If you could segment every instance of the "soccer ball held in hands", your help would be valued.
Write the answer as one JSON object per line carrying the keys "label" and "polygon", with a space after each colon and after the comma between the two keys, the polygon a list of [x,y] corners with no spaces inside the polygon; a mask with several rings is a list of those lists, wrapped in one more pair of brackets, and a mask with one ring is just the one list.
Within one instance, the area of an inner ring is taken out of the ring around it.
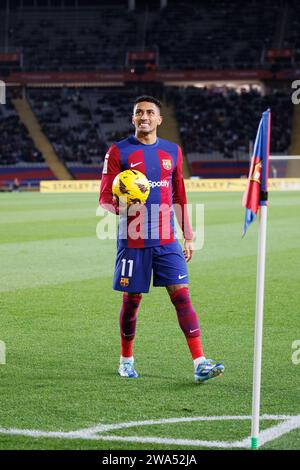
{"label": "soccer ball held in hands", "polygon": [[112,192],[118,203],[120,199],[120,201],[128,205],[133,204],[144,204],[149,196],[150,190],[150,184],[147,178],[144,174],[139,171],[129,169],[131,170],[126,170],[118,174],[115,178],[112,185]]}

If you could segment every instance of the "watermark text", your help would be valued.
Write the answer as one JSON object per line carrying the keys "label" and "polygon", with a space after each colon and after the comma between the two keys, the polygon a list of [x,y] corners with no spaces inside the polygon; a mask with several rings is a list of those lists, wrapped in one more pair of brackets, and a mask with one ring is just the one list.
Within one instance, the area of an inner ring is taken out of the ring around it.
{"label": "watermark text", "polygon": [[[133,204],[128,207],[119,205],[119,209],[120,217],[115,216],[116,206],[107,204],[104,208],[100,206],[97,208],[96,215],[101,218],[97,225],[96,232],[97,238],[101,240],[108,239],[112,240],[118,238],[121,240],[127,239],[136,240],[140,239],[147,240],[159,240],[163,241],[172,239],[176,232],[176,238],[180,240],[184,238],[190,239],[193,236],[194,250],[199,250],[203,248],[204,242],[204,204],[187,204],[183,206],[176,204],[172,206],[163,203],[161,204],[151,204],[150,206],[138,204]],[[191,226],[195,228],[191,235]]]}
{"label": "watermark text", "polygon": [[0,365],[2,364],[6,364],[6,346],[4,342],[0,340]]}
{"label": "watermark text", "polygon": [[1,80],[0,81],[0,104],[6,104],[6,87],[5,83]]}
{"label": "watermark text", "polygon": [[300,364],[300,340],[294,340],[292,344],[292,349],[294,350],[292,354],[292,362],[295,366],[296,365]]}
{"label": "watermark text", "polygon": [[300,80],[296,80],[292,82],[292,88],[296,90],[292,93],[291,99],[294,105],[298,105],[300,102]]}

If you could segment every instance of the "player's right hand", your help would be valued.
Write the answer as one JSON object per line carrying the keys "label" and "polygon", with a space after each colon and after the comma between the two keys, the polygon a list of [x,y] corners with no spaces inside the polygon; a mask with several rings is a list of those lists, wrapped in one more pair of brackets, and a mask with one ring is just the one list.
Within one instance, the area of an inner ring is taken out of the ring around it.
{"label": "player's right hand", "polygon": [[137,215],[137,212],[144,210],[145,205],[140,203],[139,201],[137,202],[133,202],[129,204],[127,204],[127,199],[126,197],[122,198],[117,197],[119,196],[113,195],[113,204],[116,209],[116,212],[121,215],[127,214],[129,216],[133,216]]}
{"label": "player's right hand", "polygon": [[192,258],[193,253],[194,249],[194,247],[193,240],[186,240],[185,238],[184,243],[184,249],[183,251],[186,262],[189,262]]}
{"label": "player's right hand", "polygon": [[122,201],[122,199],[115,195],[113,195],[113,203],[114,207],[118,209],[118,213],[120,214],[124,214],[128,213],[128,215],[136,215],[137,211],[141,210],[141,209],[144,205],[139,202],[133,202],[129,204],[127,204],[127,199],[125,196]]}
{"label": "player's right hand", "polygon": [[113,195],[113,204],[116,209],[118,214],[126,214],[127,212],[128,207],[126,202],[118,197],[119,196]]}

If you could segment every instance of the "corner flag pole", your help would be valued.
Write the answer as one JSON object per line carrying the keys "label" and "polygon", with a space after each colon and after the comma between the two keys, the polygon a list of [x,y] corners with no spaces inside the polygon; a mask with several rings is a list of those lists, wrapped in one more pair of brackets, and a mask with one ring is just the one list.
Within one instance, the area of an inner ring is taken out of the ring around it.
{"label": "corner flag pole", "polygon": [[255,327],[254,350],[253,377],[252,411],[251,445],[251,449],[257,449],[259,446],[259,433],[260,403],[261,381],[262,346],[263,326],[264,291],[265,273],[266,241],[267,219],[267,205],[261,207],[261,217],[259,229],[258,246],[257,274],[256,291],[256,304]]}
{"label": "corner flag pole", "polygon": [[255,325],[254,348],[253,376],[252,411],[251,442],[251,448],[256,450],[259,446],[259,429],[260,407],[261,381],[262,348],[263,326],[264,293],[265,275],[266,242],[267,224],[268,186],[270,142],[271,116],[270,108],[262,114],[259,125],[254,146],[246,190],[243,199],[243,204],[246,209],[244,228],[243,236],[244,236],[250,224],[255,220],[259,208],[260,210],[260,218],[258,242],[257,268],[256,291],[256,302]]}

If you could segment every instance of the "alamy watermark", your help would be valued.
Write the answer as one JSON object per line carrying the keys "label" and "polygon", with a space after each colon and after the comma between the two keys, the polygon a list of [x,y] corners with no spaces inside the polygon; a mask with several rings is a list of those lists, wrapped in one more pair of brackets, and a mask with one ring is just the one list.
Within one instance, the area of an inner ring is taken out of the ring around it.
{"label": "alamy watermark", "polygon": [[6,87],[5,83],[1,80],[0,81],[0,104],[6,104]]}
{"label": "alamy watermark", "polygon": [[6,364],[6,346],[4,342],[0,340],[0,365],[2,364]]}
{"label": "alamy watermark", "polygon": [[296,89],[295,90],[292,94],[291,98],[292,102],[294,105],[298,105],[300,102],[300,80],[296,80],[292,82],[292,89]]}
{"label": "alamy watermark", "polygon": [[[108,204],[104,208],[100,206],[97,208],[96,215],[101,218],[96,227],[96,232],[98,239],[103,240],[108,239],[112,240],[117,238],[136,240],[141,239],[145,240],[149,239],[154,240],[170,240],[174,234],[172,225],[174,219],[174,226],[176,233],[176,238],[180,240],[186,236],[189,240],[190,225],[195,227],[193,234],[194,250],[199,250],[203,248],[204,242],[204,204],[186,204],[183,208],[180,204],[175,204],[171,207],[167,204],[151,204],[150,208],[145,205],[133,204],[127,208],[127,206],[119,207],[120,217],[115,216],[116,207]],[[185,228],[183,234],[181,227]]]}
{"label": "alamy watermark", "polygon": [[300,364],[300,340],[294,340],[292,344],[292,349],[295,350],[292,354],[292,358],[291,356],[292,362],[295,366],[296,365]]}

